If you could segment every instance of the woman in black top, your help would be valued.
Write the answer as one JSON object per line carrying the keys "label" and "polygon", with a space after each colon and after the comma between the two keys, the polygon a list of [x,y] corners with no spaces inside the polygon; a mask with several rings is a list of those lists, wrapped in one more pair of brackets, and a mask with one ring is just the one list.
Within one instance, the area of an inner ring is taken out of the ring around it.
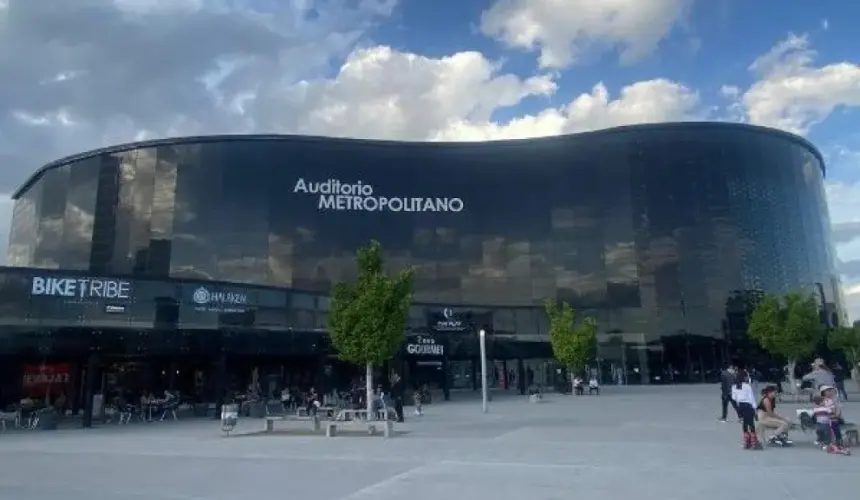
{"label": "woman in black top", "polygon": [[762,390],[762,396],[757,407],[758,419],[761,426],[766,428],[775,429],[775,433],[769,440],[769,444],[773,445],[786,446],[793,444],[787,437],[787,432],[791,426],[791,422],[787,419],[777,414],[775,410],[777,404],[776,399],[777,389],[773,386],[768,386]]}

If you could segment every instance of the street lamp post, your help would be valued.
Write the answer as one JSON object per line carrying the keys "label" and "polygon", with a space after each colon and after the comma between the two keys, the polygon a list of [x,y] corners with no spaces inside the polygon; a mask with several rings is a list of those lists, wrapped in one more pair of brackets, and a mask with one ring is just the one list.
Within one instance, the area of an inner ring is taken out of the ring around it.
{"label": "street lamp post", "polygon": [[487,375],[486,339],[486,333],[485,329],[480,329],[479,334],[481,365],[482,405],[483,414],[488,412],[488,398]]}

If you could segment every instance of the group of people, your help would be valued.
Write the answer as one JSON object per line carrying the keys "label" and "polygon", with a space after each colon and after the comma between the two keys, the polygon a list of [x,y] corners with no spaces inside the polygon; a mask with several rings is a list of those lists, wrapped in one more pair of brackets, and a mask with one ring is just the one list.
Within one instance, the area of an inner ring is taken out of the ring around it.
{"label": "group of people", "polygon": [[[776,413],[778,388],[772,385],[765,386],[757,397],[753,388],[754,382],[747,371],[733,366],[725,370],[721,376],[722,400],[722,413],[719,421],[727,422],[727,409],[730,403],[734,408],[742,425],[744,449],[759,450],[763,448],[759,440],[756,428],[756,419],[760,427],[773,430],[768,445],[789,446],[794,443],[788,438],[788,431],[794,426],[791,420]],[[845,422],[842,416],[842,406],[839,399],[839,392],[834,385],[833,377],[823,360],[819,358],[812,363],[812,371],[802,378],[811,381],[815,391],[812,401],[814,406],[811,412],[809,426],[816,430],[816,443],[826,452],[836,454],[849,454],[850,452],[843,442],[842,431]]]}

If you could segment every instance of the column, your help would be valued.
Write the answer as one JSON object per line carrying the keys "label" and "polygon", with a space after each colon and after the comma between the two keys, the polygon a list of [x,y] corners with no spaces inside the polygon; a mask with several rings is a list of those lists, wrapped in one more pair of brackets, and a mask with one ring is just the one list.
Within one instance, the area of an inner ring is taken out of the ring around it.
{"label": "column", "polygon": [[442,358],[441,373],[441,383],[444,399],[446,401],[450,401],[449,376],[448,372],[449,366],[447,355]]}
{"label": "column", "polygon": [[85,378],[84,383],[84,411],[82,421],[83,428],[91,428],[93,422],[94,400],[93,402],[94,395],[98,381],[99,361],[99,357],[98,352],[91,352],[87,361]]}
{"label": "column", "polygon": [[525,368],[524,363],[522,358],[517,358],[518,388],[521,395],[524,395],[526,392],[526,380]]}
{"label": "column", "polygon": [[220,419],[222,408],[224,401],[227,382],[227,356],[222,345],[220,353],[215,361],[214,372],[214,393],[215,411],[212,417],[214,419]]}

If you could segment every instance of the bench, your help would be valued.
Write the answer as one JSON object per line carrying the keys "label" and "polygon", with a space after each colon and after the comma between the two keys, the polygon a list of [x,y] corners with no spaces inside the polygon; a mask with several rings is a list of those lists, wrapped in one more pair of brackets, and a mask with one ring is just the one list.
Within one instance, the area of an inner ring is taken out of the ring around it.
{"label": "bench", "polygon": [[321,422],[318,416],[313,416],[309,418],[293,418],[284,415],[280,416],[268,416],[264,418],[265,422],[264,430],[266,433],[270,433],[274,431],[274,423],[277,421],[310,421],[313,427],[313,431],[317,432],[321,430]]}
{"label": "bench", "polygon": [[[851,445],[860,446],[860,436],[858,436],[858,431],[857,424],[845,422],[842,427],[845,443]],[[797,417],[802,419],[802,414],[808,419],[812,419],[812,411],[809,409],[796,409]]]}
{"label": "bench", "polygon": [[850,423],[846,423],[843,428],[844,432],[845,443],[850,446],[853,444],[855,446],[860,446],[860,437],[858,434],[858,429],[856,424]]}
{"label": "bench", "polygon": [[325,425],[326,429],[326,437],[336,437],[339,426],[366,426],[368,433],[372,436],[377,435],[377,429],[381,426],[383,438],[387,438],[391,437],[393,429],[393,423],[388,420],[381,420],[377,421],[351,421],[347,422],[341,421],[327,421]]}

